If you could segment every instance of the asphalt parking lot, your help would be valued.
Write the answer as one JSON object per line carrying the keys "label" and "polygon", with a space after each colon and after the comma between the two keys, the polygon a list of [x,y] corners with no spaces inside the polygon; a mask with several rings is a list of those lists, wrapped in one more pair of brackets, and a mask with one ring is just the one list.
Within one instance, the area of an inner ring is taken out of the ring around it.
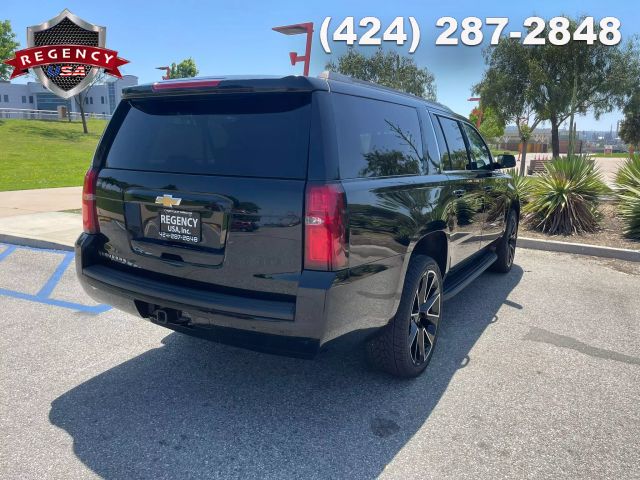
{"label": "asphalt parking lot", "polygon": [[486,273],[445,306],[445,321],[434,358],[425,375],[413,381],[399,381],[369,370],[353,336],[334,343],[313,362],[255,353],[186,337],[89,301],[76,282],[72,254],[0,246],[0,477],[4,479],[47,478],[374,478],[640,478],[640,268],[635,264],[519,249],[513,271],[507,276]]}

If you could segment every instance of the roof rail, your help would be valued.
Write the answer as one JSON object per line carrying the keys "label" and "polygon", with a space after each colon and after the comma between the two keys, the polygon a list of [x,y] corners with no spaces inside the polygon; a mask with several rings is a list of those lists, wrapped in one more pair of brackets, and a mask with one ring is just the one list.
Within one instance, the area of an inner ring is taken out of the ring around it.
{"label": "roof rail", "polygon": [[347,83],[354,83],[358,82],[373,85],[378,85],[374,83],[362,80],[356,79],[347,75],[342,74],[328,70],[323,70],[318,76],[318,78],[328,80],[332,80],[339,81]]}
{"label": "roof rail", "polygon": [[329,80],[366,86],[386,91],[400,95],[407,96],[426,102],[448,111],[452,111],[449,107],[434,101],[428,100],[418,96],[392,88],[381,85],[374,82],[358,79],[350,76],[327,70],[325,70],[318,75],[318,78],[325,80]]}
{"label": "roof rail", "polygon": [[325,70],[318,75],[318,78],[326,80],[331,80],[346,83],[358,84],[388,91],[395,93],[401,94],[418,98],[422,98],[414,95],[381,85],[377,83],[356,78],[350,76],[327,70]]}

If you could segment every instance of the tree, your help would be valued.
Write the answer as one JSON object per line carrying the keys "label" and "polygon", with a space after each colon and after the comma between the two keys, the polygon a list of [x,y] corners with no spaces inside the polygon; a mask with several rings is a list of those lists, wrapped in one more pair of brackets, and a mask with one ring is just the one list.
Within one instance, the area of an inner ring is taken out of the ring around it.
{"label": "tree", "polygon": [[191,57],[184,60],[177,64],[172,62],[169,74],[169,78],[173,79],[182,78],[188,78],[197,76],[199,72],[194,61]]}
{"label": "tree", "polygon": [[13,57],[13,54],[19,45],[19,43],[15,41],[15,35],[13,31],[9,20],[0,21],[0,80],[8,80],[12,69],[12,66],[1,63],[4,60]]}
{"label": "tree", "polygon": [[619,133],[621,139],[630,146],[630,153],[633,155],[634,148],[637,151],[640,144],[640,90],[637,90],[625,106],[623,111],[624,115],[624,119],[621,123]]}
{"label": "tree", "polygon": [[494,108],[490,107],[484,107],[481,105],[479,109],[475,109],[470,113],[469,118],[474,125],[478,126],[478,119],[480,122],[479,131],[485,139],[493,141],[504,134],[505,124],[503,120],[496,112]]}
{"label": "tree", "polygon": [[[532,58],[530,73],[535,83],[538,94],[534,97],[534,103],[537,113],[551,124],[551,139],[552,153],[554,158],[559,156],[559,127],[565,120],[570,119],[569,131],[574,131],[574,115],[590,112],[597,118],[601,115],[623,105],[638,74],[638,53],[633,43],[613,46],[602,44],[599,39],[600,28],[596,25],[594,29],[594,42],[590,45],[584,41],[572,41],[565,45],[554,45],[549,42],[531,47]],[[568,31],[572,36],[582,23],[584,18],[569,21]],[[544,35],[549,35],[550,28],[548,22]],[[573,150],[574,141],[571,136],[570,151]]]}
{"label": "tree", "polygon": [[527,145],[533,131],[543,119],[536,111],[534,100],[537,94],[537,85],[531,77],[530,73],[531,63],[531,49],[522,45],[517,39],[502,38],[495,47],[484,51],[485,61],[488,67],[481,81],[473,87],[474,93],[479,94],[483,107],[492,109],[497,118],[505,124],[512,123],[516,125],[522,147],[520,170],[521,175],[525,175]]}
{"label": "tree", "polygon": [[385,52],[380,48],[369,58],[351,47],[345,54],[339,57],[336,64],[333,60],[327,63],[325,68],[354,78],[377,83],[381,85],[396,89],[431,100],[436,100],[436,89],[434,75],[426,68],[421,68],[417,66],[412,58],[400,55],[394,51]]}
{"label": "tree", "polygon": [[[93,80],[89,86],[84,90],[73,97],[80,111],[82,125],[84,134],[88,134],[88,128],[86,120],[86,115],[84,109],[85,102],[89,92],[93,86],[99,83],[103,83],[106,76],[105,72],[100,72]],[[69,113],[69,119],[71,119],[70,111]]]}
{"label": "tree", "polygon": [[[490,100],[507,123],[519,116],[517,110],[527,111],[530,117],[535,119],[529,127],[529,135],[540,121],[549,121],[551,125],[553,157],[559,156],[559,127],[565,120],[570,119],[570,131],[574,130],[573,118],[577,114],[584,114],[590,111],[597,118],[602,114],[622,105],[637,81],[640,63],[637,46],[630,41],[626,45],[608,46],[599,41],[599,29],[594,27],[595,40],[591,46],[586,41],[571,41],[565,45],[554,45],[547,41],[544,45],[524,46],[517,42],[504,38],[494,47],[484,52],[487,68],[482,81],[475,87],[486,106]],[[568,31],[572,36],[584,19],[569,22]],[[547,21],[547,29],[541,36],[553,35]],[[507,93],[500,98],[500,88],[507,89]],[[517,100],[514,106],[509,106],[513,99]],[[497,79],[499,86],[490,84]],[[524,174],[524,165],[520,169]]]}
{"label": "tree", "polygon": [[[88,89],[82,92],[81,92],[73,97],[76,104],[80,110],[81,120],[83,128],[83,133],[88,135],[88,130],[85,113],[84,108],[84,102],[87,97]],[[71,112],[68,112],[69,120],[71,117]]]}

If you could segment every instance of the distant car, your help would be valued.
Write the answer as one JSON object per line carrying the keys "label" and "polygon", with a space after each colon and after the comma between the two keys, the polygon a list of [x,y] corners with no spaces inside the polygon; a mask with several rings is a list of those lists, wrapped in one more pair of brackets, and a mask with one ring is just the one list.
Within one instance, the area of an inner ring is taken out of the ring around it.
{"label": "distant car", "polygon": [[86,291],[95,299],[179,332],[269,352],[311,357],[326,343],[354,330],[370,334],[365,347],[373,364],[399,377],[420,375],[431,358],[444,312],[444,302],[489,268],[508,273],[514,260],[520,207],[510,178],[501,168],[515,166],[515,158],[509,154],[494,159],[478,131],[467,120],[441,105],[373,84],[327,73],[318,77],[187,79],[128,88],[103,136],[85,180],[83,199],[84,231],[76,243],[77,273]]}

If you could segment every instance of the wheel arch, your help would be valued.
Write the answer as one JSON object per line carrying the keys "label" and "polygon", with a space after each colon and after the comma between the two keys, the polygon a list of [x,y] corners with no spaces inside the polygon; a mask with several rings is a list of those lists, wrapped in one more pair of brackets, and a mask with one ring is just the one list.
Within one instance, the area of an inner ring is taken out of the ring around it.
{"label": "wheel arch", "polygon": [[444,231],[438,230],[425,234],[414,246],[409,259],[415,255],[426,255],[431,257],[437,262],[443,278],[447,272],[449,248],[447,235]]}
{"label": "wheel arch", "polygon": [[408,249],[405,257],[399,284],[396,292],[394,304],[392,312],[394,316],[397,311],[404,286],[407,270],[412,259],[416,255],[426,255],[434,259],[440,268],[443,281],[449,266],[449,243],[447,233],[443,230],[433,230],[425,233]]}

